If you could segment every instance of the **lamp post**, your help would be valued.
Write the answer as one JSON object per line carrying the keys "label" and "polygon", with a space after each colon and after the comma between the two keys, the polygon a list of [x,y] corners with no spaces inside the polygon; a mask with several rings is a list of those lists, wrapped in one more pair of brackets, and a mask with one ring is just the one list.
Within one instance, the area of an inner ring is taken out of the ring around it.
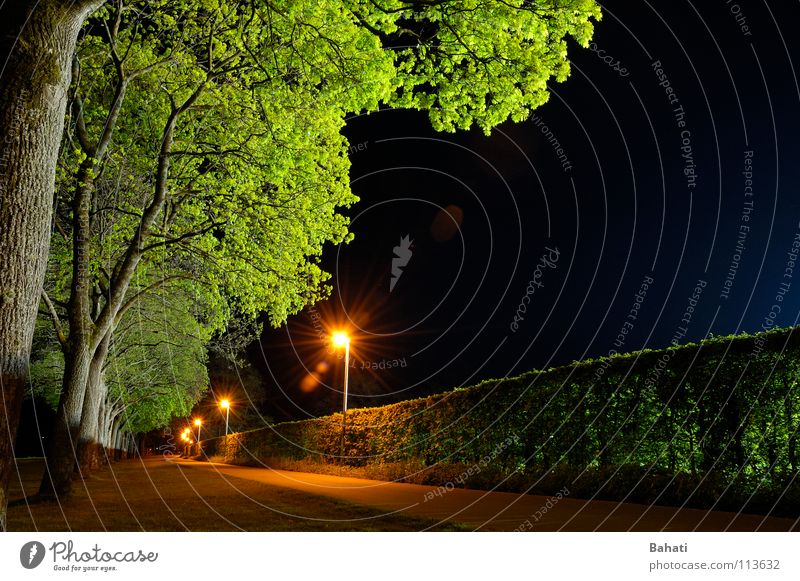
{"label": "lamp post", "polygon": [[225,434],[227,436],[229,432],[229,416],[230,404],[229,400],[224,399],[220,402],[220,406],[226,411],[226,415]]}
{"label": "lamp post", "polygon": [[201,428],[202,422],[199,418],[194,420],[194,424],[197,428],[197,441],[199,442],[201,439]]}
{"label": "lamp post", "polygon": [[332,337],[334,345],[338,347],[344,347],[345,351],[344,387],[343,392],[342,421],[342,428],[340,448],[340,455],[343,463],[344,461],[344,449],[346,429],[346,417],[348,392],[349,370],[349,353],[350,339],[345,332],[337,332]]}

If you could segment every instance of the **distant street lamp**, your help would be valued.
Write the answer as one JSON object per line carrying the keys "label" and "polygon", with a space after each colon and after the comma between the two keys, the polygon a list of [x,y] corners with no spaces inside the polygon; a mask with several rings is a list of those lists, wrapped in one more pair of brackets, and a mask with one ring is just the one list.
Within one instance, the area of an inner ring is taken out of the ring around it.
{"label": "distant street lamp", "polygon": [[199,418],[194,420],[194,424],[197,428],[197,441],[199,442],[201,439],[201,428],[202,422]]}
{"label": "distant street lamp", "polygon": [[345,347],[345,353],[344,383],[343,396],[342,419],[342,428],[340,450],[340,456],[344,462],[344,451],[346,428],[346,420],[349,374],[349,356],[350,338],[345,332],[335,332],[332,337],[333,344],[337,347]]}
{"label": "distant street lamp", "polygon": [[223,399],[220,403],[220,407],[226,410],[226,414],[225,435],[227,436],[229,432],[229,417],[230,403],[228,399]]}

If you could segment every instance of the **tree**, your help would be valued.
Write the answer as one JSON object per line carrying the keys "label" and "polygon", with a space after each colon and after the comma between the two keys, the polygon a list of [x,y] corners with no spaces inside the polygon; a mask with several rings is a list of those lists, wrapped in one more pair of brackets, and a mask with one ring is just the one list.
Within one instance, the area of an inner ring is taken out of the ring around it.
{"label": "tree", "polygon": [[0,132],[3,138],[0,160],[0,304],[0,457],[0,530],[5,530],[8,482],[13,468],[13,447],[19,416],[25,379],[27,375],[36,314],[47,257],[55,167],[61,138],[71,70],[70,62],[80,28],[86,16],[99,5],[100,1],[44,0],[40,2],[3,2],[0,11],[5,32],[0,37]]}
{"label": "tree", "polygon": [[[116,326],[139,297],[176,279],[189,279],[202,288],[217,324],[227,321],[225,299],[233,300],[238,310],[250,315],[265,311],[276,324],[304,305],[306,295],[320,296],[321,271],[309,258],[320,255],[323,242],[341,242],[347,235],[345,220],[334,209],[354,199],[347,186],[347,166],[341,129],[343,111],[331,115],[337,101],[353,91],[350,101],[362,107],[375,98],[374,89],[353,89],[340,83],[317,87],[324,77],[365,70],[360,56],[335,61],[326,49],[328,41],[315,33],[298,36],[289,48],[267,37],[275,31],[249,30],[256,13],[216,4],[192,9],[151,2],[139,9],[124,10],[121,4],[97,13],[103,20],[90,29],[77,54],[68,144],[62,167],[65,219],[59,228],[72,252],[66,326],[52,315],[64,343],[65,369],[58,419],[40,494],[68,495],[75,458],[74,441],[94,445],[79,435],[83,421],[93,421],[100,398],[91,377],[101,368]],[[145,270],[156,271],[141,290],[131,293],[133,280]],[[261,60],[283,59],[279,69],[262,70]],[[318,102],[324,101],[324,115],[314,115]],[[311,67],[305,76],[299,72],[299,66]]]}
{"label": "tree", "polygon": [[[168,292],[162,289],[139,301],[113,335],[103,367],[94,369],[98,375],[89,380],[98,387],[96,407],[83,413],[79,439],[87,444],[80,449],[80,466],[83,471],[97,467],[111,451],[119,448],[119,439],[167,425],[173,417],[187,415],[209,386],[206,350],[212,330],[198,320],[194,294],[185,288],[173,288]],[[37,328],[37,346],[31,366],[30,378],[36,394],[42,396],[55,410],[59,404],[64,366],[64,357],[51,326],[40,324]]]}
{"label": "tree", "polygon": [[[381,104],[428,109],[435,127],[446,130],[478,125],[486,131],[506,118],[521,119],[547,99],[547,79],[563,80],[567,76],[566,36],[586,46],[600,8],[591,0],[502,1],[448,0],[433,2],[292,1],[233,4],[219,0],[126,3],[121,0],[102,10],[88,28],[84,44],[107,58],[94,71],[107,80],[103,114],[93,118],[85,113],[94,107],[78,87],[73,93],[70,129],[75,138],[71,221],[74,262],[68,312],[69,346],[59,418],[50,467],[60,493],[68,492],[73,452],[68,445],[77,427],[92,360],[128,303],[130,281],[149,247],[167,243],[180,247],[187,234],[206,252],[212,247],[219,209],[236,226],[216,240],[232,251],[248,249],[273,265],[316,254],[323,242],[343,240],[345,224],[334,208],[354,201],[347,186],[345,144],[339,132],[346,111],[374,110]],[[149,186],[148,204],[127,209],[135,218],[126,250],[107,274],[104,303],[97,317],[92,317],[91,205],[97,183],[112,153],[113,136],[121,127],[151,132],[148,178],[135,186]],[[243,185],[249,201],[275,194],[274,216],[293,193],[298,199],[296,231],[306,231],[306,243],[298,248],[277,240],[252,240],[235,211],[243,198],[229,195]],[[266,271],[261,279],[230,287],[231,277],[223,277],[224,285],[258,297],[243,308],[270,310],[274,323],[300,308],[304,289],[297,278]],[[66,77],[78,24],[99,3],[77,3],[76,22],[56,51]],[[38,238],[20,229],[12,243],[29,249],[31,241],[42,240],[51,208],[35,208]],[[45,123],[50,139],[38,138],[37,147],[54,157],[63,106]],[[27,312],[32,311],[41,278],[13,284],[26,290]],[[0,343],[12,346],[25,324],[5,328],[0,320]],[[317,290],[324,276],[304,261],[293,264],[296,273],[310,274]],[[310,186],[328,201],[320,207],[304,196]],[[25,14],[32,30],[48,19],[46,14]],[[172,212],[175,202],[188,203],[192,212],[176,214]],[[133,104],[125,95],[136,85],[141,96]],[[193,196],[206,190],[205,202],[198,202]],[[249,256],[236,264],[247,271]],[[215,186],[223,186],[221,195],[210,194]],[[38,265],[46,247],[39,243]],[[256,121],[266,130],[253,133]],[[149,114],[136,116],[142,104]],[[82,75],[80,59],[74,70]],[[254,250],[253,244],[271,243]]]}
{"label": "tree", "polygon": [[159,292],[138,303],[126,324],[118,329],[103,372],[100,395],[104,395],[96,421],[91,413],[83,415],[90,421],[81,423],[81,441],[88,443],[79,459],[83,470],[94,468],[101,457],[98,452],[113,446],[121,430],[132,436],[167,425],[174,417],[187,416],[206,391],[209,385],[206,348],[212,332],[194,317],[193,297],[187,293],[173,292]]}

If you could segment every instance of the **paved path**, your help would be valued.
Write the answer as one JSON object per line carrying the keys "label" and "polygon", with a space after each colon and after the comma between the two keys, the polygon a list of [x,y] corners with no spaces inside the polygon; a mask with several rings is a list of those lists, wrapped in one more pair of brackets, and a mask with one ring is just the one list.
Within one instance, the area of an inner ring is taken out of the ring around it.
{"label": "paved path", "polygon": [[[472,530],[509,531],[520,528],[544,531],[724,531],[800,531],[800,522],[794,519],[767,517],[731,513],[603,501],[588,501],[564,497],[545,509],[549,497],[463,489],[452,489],[441,495],[432,494],[438,487],[261,468],[233,466],[226,464],[173,459],[191,480],[192,471],[213,470],[227,478],[251,480],[378,508],[390,512],[397,511],[406,515],[462,523]],[[539,512],[538,520],[533,517]]]}

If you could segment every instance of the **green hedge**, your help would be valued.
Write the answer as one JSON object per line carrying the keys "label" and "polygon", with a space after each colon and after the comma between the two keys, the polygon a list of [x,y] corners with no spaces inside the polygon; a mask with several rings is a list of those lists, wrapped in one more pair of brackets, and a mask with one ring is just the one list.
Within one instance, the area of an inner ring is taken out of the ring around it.
{"label": "green hedge", "polygon": [[[728,508],[769,510],[780,493],[786,493],[780,504],[784,512],[797,508],[798,432],[800,425],[800,392],[798,388],[800,334],[793,328],[752,335],[721,337],[655,351],[649,350],[604,358],[482,383],[468,388],[377,408],[355,409],[347,413],[346,463],[356,466],[385,463],[484,466],[483,480],[488,473],[507,489],[535,491],[566,485],[583,496]],[[340,456],[341,413],[322,418],[288,423],[203,442],[204,454],[236,463],[253,464],[276,458],[334,463]]]}

